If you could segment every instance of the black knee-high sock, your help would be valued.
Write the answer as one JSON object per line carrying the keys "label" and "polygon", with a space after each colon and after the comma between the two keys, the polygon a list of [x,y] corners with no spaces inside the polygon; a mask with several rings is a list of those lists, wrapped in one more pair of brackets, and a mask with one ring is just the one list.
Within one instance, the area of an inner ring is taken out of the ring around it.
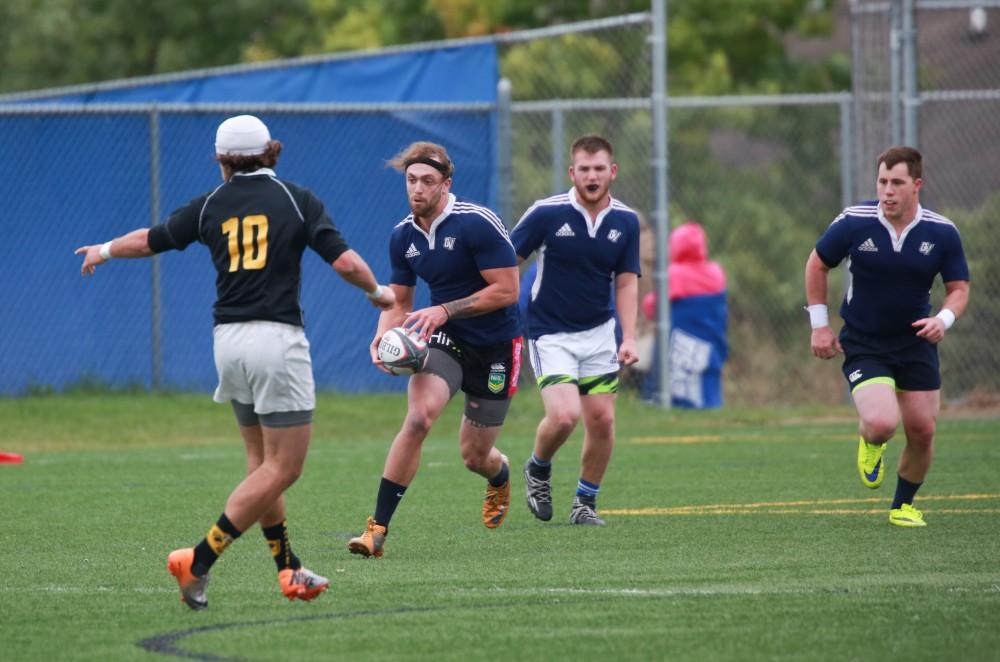
{"label": "black knee-high sock", "polygon": [[494,487],[500,487],[509,480],[509,469],[507,464],[503,463],[500,470],[493,478],[489,479],[489,484]]}
{"label": "black knee-high sock", "polygon": [[897,484],[895,493],[891,508],[896,509],[900,508],[903,503],[912,504],[916,493],[923,483],[915,483],[911,482],[897,474]]}
{"label": "black knee-high sock", "polygon": [[279,572],[286,569],[298,570],[301,566],[301,562],[291,549],[287,529],[287,519],[281,522],[267,527],[262,527],[263,534],[269,546]]}
{"label": "black knee-high sock", "polygon": [[216,524],[212,526],[205,538],[195,547],[192,573],[197,576],[202,576],[207,573],[213,564],[229,545],[243,533],[235,527],[223,512]]}
{"label": "black knee-high sock", "polygon": [[380,482],[378,491],[376,507],[374,517],[376,523],[387,528],[392,517],[407,488],[391,481],[383,477]]}

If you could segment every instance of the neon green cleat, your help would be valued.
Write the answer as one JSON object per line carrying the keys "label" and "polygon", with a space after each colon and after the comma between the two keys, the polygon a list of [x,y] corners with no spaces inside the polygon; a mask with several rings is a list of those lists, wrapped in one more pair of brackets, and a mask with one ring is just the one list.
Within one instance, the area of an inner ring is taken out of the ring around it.
{"label": "neon green cleat", "polygon": [[863,437],[859,440],[857,465],[860,479],[863,485],[871,489],[876,489],[882,484],[884,476],[884,464],[883,459],[885,444],[868,444]]}
{"label": "neon green cleat", "polygon": [[926,526],[926,522],[924,521],[922,512],[916,509],[910,504],[903,503],[900,508],[890,510],[889,519],[890,523],[898,526],[909,527],[922,527]]}

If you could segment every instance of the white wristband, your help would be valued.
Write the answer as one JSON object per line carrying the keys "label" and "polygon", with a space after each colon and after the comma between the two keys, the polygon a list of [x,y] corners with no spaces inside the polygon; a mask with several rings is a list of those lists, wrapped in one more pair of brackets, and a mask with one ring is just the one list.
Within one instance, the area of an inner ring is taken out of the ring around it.
{"label": "white wristband", "polygon": [[808,305],[806,308],[809,314],[811,328],[815,329],[829,326],[828,312],[828,308],[826,304],[816,304],[812,305]]}
{"label": "white wristband", "polygon": [[951,310],[946,308],[942,308],[936,315],[937,318],[941,319],[944,324],[945,330],[950,329],[954,323],[956,319],[955,314]]}
{"label": "white wristband", "polygon": [[375,288],[371,291],[366,293],[367,297],[372,300],[378,299],[382,295],[383,285],[377,284]]}
{"label": "white wristband", "polygon": [[111,247],[112,241],[108,241],[101,245],[99,251],[99,255],[106,261],[112,259],[111,251]]}

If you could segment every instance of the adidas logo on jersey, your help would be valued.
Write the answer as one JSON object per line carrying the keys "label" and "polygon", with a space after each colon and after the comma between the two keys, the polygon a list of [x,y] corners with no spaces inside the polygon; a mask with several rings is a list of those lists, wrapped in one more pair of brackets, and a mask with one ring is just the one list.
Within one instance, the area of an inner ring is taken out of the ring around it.
{"label": "adidas logo on jersey", "polygon": [[564,223],[555,234],[556,237],[572,237],[576,235],[571,228],[568,223]]}
{"label": "adidas logo on jersey", "polygon": [[420,252],[413,243],[411,243],[405,254],[405,258],[413,258],[422,254]]}
{"label": "adidas logo on jersey", "polygon": [[861,252],[878,252],[878,250],[872,239],[868,238],[859,246],[857,250]]}

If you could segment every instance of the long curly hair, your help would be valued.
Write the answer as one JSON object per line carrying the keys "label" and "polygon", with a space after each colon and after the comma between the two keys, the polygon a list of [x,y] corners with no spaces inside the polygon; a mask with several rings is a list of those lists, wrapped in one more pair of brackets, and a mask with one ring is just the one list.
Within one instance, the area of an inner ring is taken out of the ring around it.
{"label": "long curly hair", "polygon": [[216,155],[216,160],[232,173],[247,172],[252,172],[261,168],[273,168],[277,163],[282,150],[282,142],[275,140],[270,140],[264,153],[256,155]]}

